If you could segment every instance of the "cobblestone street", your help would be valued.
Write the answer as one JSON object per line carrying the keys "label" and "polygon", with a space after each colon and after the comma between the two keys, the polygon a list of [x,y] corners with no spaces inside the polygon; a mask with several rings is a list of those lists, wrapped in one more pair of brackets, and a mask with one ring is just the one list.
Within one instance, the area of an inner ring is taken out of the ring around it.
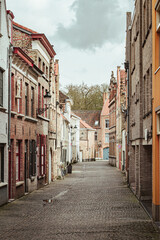
{"label": "cobblestone street", "polygon": [[159,240],[160,236],[150,219],[131,192],[123,180],[123,175],[115,168],[110,167],[106,162],[102,161],[100,162],[82,163],[73,166],[73,174],[66,176],[64,180],[58,180],[43,188],[0,208],[0,240],[39,240],[43,239],[48,240],[81,240],[126,240]]}

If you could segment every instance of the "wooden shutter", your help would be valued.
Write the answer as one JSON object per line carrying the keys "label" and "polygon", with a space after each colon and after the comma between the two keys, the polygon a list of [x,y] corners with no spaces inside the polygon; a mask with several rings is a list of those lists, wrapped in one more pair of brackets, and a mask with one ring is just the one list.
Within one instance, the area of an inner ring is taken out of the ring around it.
{"label": "wooden shutter", "polygon": [[33,175],[36,176],[36,141],[33,141]]}
{"label": "wooden shutter", "polygon": [[41,136],[37,135],[37,173],[39,177],[40,175],[40,137]]}
{"label": "wooden shutter", "polygon": [[32,159],[32,142],[30,139],[29,144],[29,176],[31,177],[33,172]]}

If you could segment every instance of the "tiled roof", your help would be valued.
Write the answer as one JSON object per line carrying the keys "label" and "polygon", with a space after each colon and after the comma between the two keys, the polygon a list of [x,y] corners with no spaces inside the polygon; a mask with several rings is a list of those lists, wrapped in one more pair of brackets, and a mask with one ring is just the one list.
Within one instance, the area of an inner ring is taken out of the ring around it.
{"label": "tiled roof", "polygon": [[92,127],[87,124],[87,123],[82,120],[80,120],[80,128],[81,128],[94,129]]}
{"label": "tiled roof", "polygon": [[59,91],[59,100],[61,104],[66,102],[65,101],[65,100],[70,98],[61,91]]}
{"label": "tiled roof", "polygon": [[[99,128],[100,128],[100,120],[101,110],[74,110],[73,112],[82,119],[90,126],[94,129]],[[98,121],[98,125],[96,127],[95,125],[95,121]]]}
{"label": "tiled roof", "polygon": [[16,26],[20,28],[33,34],[37,34],[37,32],[32,30],[17,23],[13,21],[13,26]]}

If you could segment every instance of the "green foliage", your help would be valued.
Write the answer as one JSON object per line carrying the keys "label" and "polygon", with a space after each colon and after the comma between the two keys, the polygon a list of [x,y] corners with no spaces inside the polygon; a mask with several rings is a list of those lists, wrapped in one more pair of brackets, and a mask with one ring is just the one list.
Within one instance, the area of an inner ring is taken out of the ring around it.
{"label": "green foliage", "polygon": [[83,83],[80,85],[73,85],[71,84],[66,86],[67,92],[66,94],[73,100],[73,103],[72,110],[101,110],[103,105],[103,92],[105,92],[108,90],[108,86],[107,84],[95,85],[89,87],[88,85]]}

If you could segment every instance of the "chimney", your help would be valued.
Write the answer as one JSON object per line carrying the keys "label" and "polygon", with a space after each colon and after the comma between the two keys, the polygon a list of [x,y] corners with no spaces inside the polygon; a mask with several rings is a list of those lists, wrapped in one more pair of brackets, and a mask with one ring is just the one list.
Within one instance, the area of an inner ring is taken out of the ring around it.
{"label": "chimney", "polygon": [[109,100],[109,93],[108,92],[104,92],[103,95],[103,105],[108,98]]}

